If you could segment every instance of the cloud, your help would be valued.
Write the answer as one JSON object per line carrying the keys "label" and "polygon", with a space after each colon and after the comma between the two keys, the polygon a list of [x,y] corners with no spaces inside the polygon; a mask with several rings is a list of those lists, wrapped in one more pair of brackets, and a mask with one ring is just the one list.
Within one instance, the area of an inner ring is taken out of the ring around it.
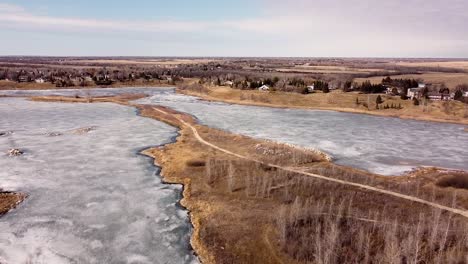
{"label": "cloud", "polygon": [[468,18],[468,0],[447,0],[443,2],[436,0],[389,0],[385,1],[363,0],[256,0],[263,3],[263,8],[257,12],[255,16],[236,19],[219,18],[211,20],[194,20],[189,18],[166,20],[144,20],[138,21],[78,18],[38,15],[20,6],[0,3],[0,28],[18,28],[38,32],[55,32],[63,37],[63,33],[76,32],[87,34],[96,33],[93,38],[99,37],[115,46],[115,39],[124,35],[138,43],[138,39],[152,39],[148,43],[165,42],[167,46],[176,47],[186,53],[198,53],[199,49],[217,51],[218,55],[229,54],[241,55],[245,52],[252,56],[260,55],[281,56],[435,56],[468,56],[468,29],[465,22]]}
{"label": "cloud", "polygon": [[6,23],[9,27],[19,26],[19,27],[70,30],[101,31],[99,30],[122,31],[157,32],[189,32],[206,30],[210,25],[204,22],[184,21],[132,21],[116,20],[94,19],[68,18],[35,15],[28,12],[23,8],[19,6],[8,4],[0,4],[0,23]]}
{"label": "cloud", "polygon": [[24,9],[22,7],[15,5],[4,3],[0,3],[0,12],[3,13],[20,13],[24,12]]}

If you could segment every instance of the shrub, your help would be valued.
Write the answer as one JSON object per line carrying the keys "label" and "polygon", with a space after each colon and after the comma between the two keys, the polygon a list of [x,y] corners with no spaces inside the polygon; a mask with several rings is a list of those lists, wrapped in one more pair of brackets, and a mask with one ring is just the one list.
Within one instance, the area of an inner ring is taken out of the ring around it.
{"label": "shrub", "polygon": [[203,160],[190,160],[186,162],[186,165],[190,167],[204,167],[206,164],[207,163]]}
{"label": "shrub", "polygon": [[468,191],[468,174],[464,173],[459,173],[457,174],[453,174],[443,177],[437,181],[436,185],[440,187],[446,188],[451,187],[461,189],[467,189]]}

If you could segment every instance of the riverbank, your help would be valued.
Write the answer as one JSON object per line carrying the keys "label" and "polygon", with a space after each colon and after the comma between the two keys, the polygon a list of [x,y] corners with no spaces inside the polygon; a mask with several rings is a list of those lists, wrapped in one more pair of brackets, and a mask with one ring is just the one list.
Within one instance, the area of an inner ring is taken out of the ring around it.
{"label": "riverbank", "polygon": [[[355,93],[346,93],[339,91],[333,91],[327,94],[319,92],[306,95],[294,93],[276,92],[265,92],[253,90],[245,90],[233,89],[228,87],[212,86],[203,86],[203,89],[190,89],[191,85],[184,85],[177,88],[177,92],[187,95],[196,96],[208,101],[226,102],[232,104],[250,105],[267,107],[288,108],[318,110],[327,110],[352,113],[409,119],[427,121],[468,125],[468,108],[463,103],[455,101],[446,104],[440,101],[432,101],[426,106],[421,105],[415,106],[411,100],[402,100],[398,97],[385,95],[381,95],[384,102],[380,105],[380,109],[376,109],[376,99],[378,95],[371,95]],[[402,109],[382,109],[386,106],[393,106],[396,108],[400,105]],[[369,109],[364,106],[369,104]]]}
{"label": "riverbank", "polygon": [[[464,217],[433,206],[405,198],[404,194],[463,210],[468,208],[468,196],[463,188],[443,187],[434,184],[441,175],[459,177],[454,173],[436,170],[426,173],[395,177],[385,177],[359,170],[333,164],[317,153],[228,133],[197,124],[191,116],[162,107],[131,104],[123,95],[118,98],[93,98],[92,102],[112,102],[137,107],[141,115],[159,120],[180,128],[179,135],[175,143],[145,151],[162,169],[162,175],[167,182],[184,184],[184,197],[181,203],[190,211],[194,232],[191,240],[193,247],[204,263],[294,263],[307,261],[358,262],[364,260],[366,253],[370,259],[379,259],[391,249],[381,245],[386,245],[386,234],[393,234],[391,243],[399,245],[410,238],[416,241],[427,238],[417,236],[417,229],[440,237],[449,226],[463,229],[466,222]],[[436,255],[444,259],[452,258],[456,248],[467,250],[458,242],[463,240],[450,231],[447,235],[456,242],[444,246],[438,251],[430,244],[421,251],[420,259],[434,259]],[[90,102],[86,99],[48,97],[37,97],[37,101]],[[443,229],[434,228],[434,214],[439,214],[438,220]],[[402,247],[397,249],[402,255],[407,254]],[[361,236],[368,237],[359,244]],[[366,188],[356,187],[358,183]],[[459,195],[453,197],[455,190]],[[318,253],[321,259],[316,259]]]}
{"label": "riverbank", "polygon": [[0,90],[34,90],[65,89],[83,89],[83,90],[95,88],[111,88],[134,87],[146,87],[150,88],[161,87],[167,88],[169,87],[173,87],[176,85],[171,85],[166,81],[145,81],[121,82],[117,82],[113,84],[109,85],[91,85],[82,87],[78,86],[58,87],[52,83],[37,83],[33,82],[21,83],[10,81],[0,80]]}

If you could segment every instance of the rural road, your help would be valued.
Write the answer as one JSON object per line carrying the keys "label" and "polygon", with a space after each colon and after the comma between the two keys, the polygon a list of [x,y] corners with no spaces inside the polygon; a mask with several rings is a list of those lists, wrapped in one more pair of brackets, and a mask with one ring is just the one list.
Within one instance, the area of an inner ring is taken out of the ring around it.
{"label": "rural road", "polygon": [[[259,163],[263,165],[279,169],[285,171],[299,174],[311,177],[344,185],[351,186],[396,197],[409,201],[418,203],[422,204],[443,210],[449,212],[460,215],[468,219],[468,211],[458,209],[446,206],[415,197],[391,191],[378,188],[363,184],[356,183],[338,179],[328,177],[321,175],[306,172],[273,164],[268,163],[258,160],[236,153],[232,152],[228,150],[215,145],[209,142],[202,138],[195,127],[188,123],[183,120],[176,115],[172,115],[184,125],[191,129],[196,139],[201,143],[215,149],[238,158],[255,162]],[[168,113],[158,108],[154,107],[152,108],[157,111],[166,115],[171,115]]]}

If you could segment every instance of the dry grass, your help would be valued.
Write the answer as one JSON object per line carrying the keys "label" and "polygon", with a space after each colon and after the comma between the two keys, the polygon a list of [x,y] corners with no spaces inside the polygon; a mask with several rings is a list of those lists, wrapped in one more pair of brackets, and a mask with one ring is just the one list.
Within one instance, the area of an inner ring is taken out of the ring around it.
{"label": "dry grass", "polygon": [[0,90],[13,90],[18,89],[31,90],[52,89],[56,87],[53,84],[49,83],[43,83],[41,84],[32,82],[28,83],[21,83],[10,81],[0,80]]}
{"label": "dry grass", "polygon": [[420,61],[416,62],[401,62],[393,63],[400,66],[419,67],[438,67],[453,68],[465,70],[468,70],[468,61],[439,61],[435,62],[435,61],[430,62],[424,61]]}
{"label": "dry grass", "polygon": [[196,64],[209,63],[215,60],[203,59],[88,59],[84,59],[80,60],[70,60],[66,63],[71,63],[79,65],[82,64],[90,64],[119,65],[173,65],[171,66],[180,65]]}
{"label": "dry grass", "polygon": [[[468,83],[468,73],[424,73],[420,74],[398,75],[392,76],[393,79],[421,79],[428,83],[438,84],[445,83],[449,89],[455,89],[459,85]],[[372,81],[370,82],[375,84],[380,83],[385,76],[377,76],[379,77],[363,78],[359,78],[355,79],[356,82],[361,83],[367,80]]]}
{"label": "dry grass", "polygon": [[173,85],[169,85],[167,81],[157,80],[153,80],[149,81],[137,79],[137,80],[126,82],[116,82],[111,85],[105,86],[100,86],[94,85],[83,87],[76,86],[70,87],[63,87],[57,88],[54,84],[50,83],[45,83],[39,84],[34,82],[22,83],[14,82],[10,81],[0,80],[0,90],[34,90],[57,89],[71,89],[69,88],[78,89],[101,88],[111,88],[126,87],[124,88],[133,87],[139,87],[137,88],[146,87],[156,88],[159,87],[174,87]]}
{"label": "dry grass", "polygon": [[312,66],[300,65],[302,66],[297,66],[290,68],[281,68],[275,69],[279,72],[286,72],[309,73],[314,73],[337,74],[362,74],[375,72],[382,71],[386,71],[385,69],[369,68],[358,68],[342,66],[327,66],[323,65],[319,66]]}
{"label": "dry grass", "polygon": [[14,208],[26,198],[26,195],[20,193],[4,192],[0,192],[0,216],[8,212],[9,211]]}
{"label": "dry grass", "polygon": [[[468,108],[462,102],[454,101],[448,103],[433,101],[428,101],[425,106],[423,102],[419,106],[415,106],[411,100],[402,100],[398,97],[393,96],[381,95],[384,101],[381,106],[394,104],[396,106],[401,105],[403,109],[376,109],[376,99],[378,95],[373,94],[369,95],[354,92],[350,93],[345,93],[341,91],[333,91],[330,93],[317,93],[305,95],[293,93],[277,92],[266,92],[234,89],[226,87],[210,86],[204,86],[203,88],[191,89],[178,89],[181,93],[198,96],[207,100],[228,102],[237,104],[295,108],[308,109],[331,110],[346,112],[413,119],[430,121],[449,122],[468,124]],[[356,105],[356,99],[361,103]],[[368,103],[369,109],[365,107]]]}

